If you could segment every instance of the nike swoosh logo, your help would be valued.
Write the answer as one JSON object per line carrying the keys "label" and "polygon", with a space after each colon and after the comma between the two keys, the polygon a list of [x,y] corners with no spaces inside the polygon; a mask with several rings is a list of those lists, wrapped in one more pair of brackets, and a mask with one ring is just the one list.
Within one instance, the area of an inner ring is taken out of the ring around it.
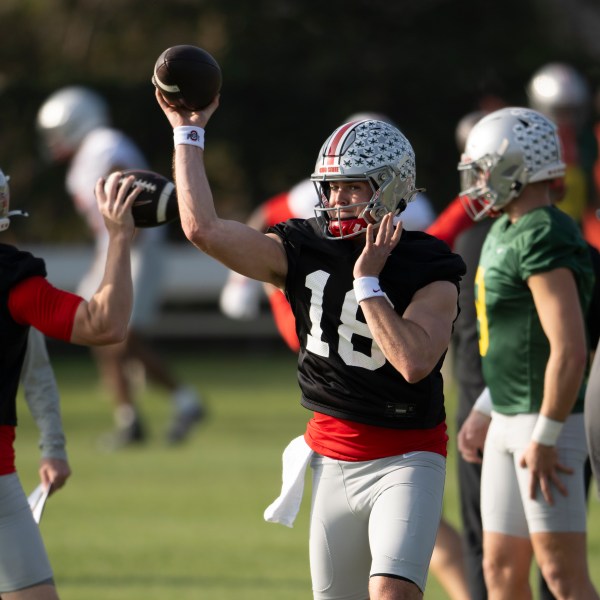
{"label": "nike swoosh logo", "polygon": [[373,291],[372,289],[373,293],[378,293],[382,290],[379,288],[377,289],[373,289]]}

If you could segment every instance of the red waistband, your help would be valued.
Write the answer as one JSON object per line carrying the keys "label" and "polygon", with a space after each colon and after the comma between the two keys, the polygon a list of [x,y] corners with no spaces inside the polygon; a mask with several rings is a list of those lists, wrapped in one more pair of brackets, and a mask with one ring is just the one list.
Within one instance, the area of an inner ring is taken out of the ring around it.
{"label": "red waistband", "polygon": [[305,437],[306,443],[316,452],[333,459],[353,461],[373,460],[418,451],[435,452],[445,457],[447,453],[447,429],[445,421],[433,428],[408,430],[384,428],[332,417],[315,412],[313,418],[308,422]]}
{"label": "red waistband", "polygon": [[15,431],[15,427],[7,425],[0,425],[0,476],[9,474],[15,472],[15,453],[14,449]]}

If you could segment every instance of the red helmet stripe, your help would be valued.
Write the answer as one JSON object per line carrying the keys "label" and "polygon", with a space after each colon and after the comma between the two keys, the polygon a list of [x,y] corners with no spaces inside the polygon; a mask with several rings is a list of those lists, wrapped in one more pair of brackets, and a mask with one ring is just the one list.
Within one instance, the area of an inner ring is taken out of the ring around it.
{"label": "red helmet stripe", "polygon": [[343,144],[344,139],[349,131],[357,122],[350,122],[340,127],[332,136],[328,146],[325,151],[325,155],[326,159],[325,164],[333,164],[335,157],[339,154],[338,150]]}

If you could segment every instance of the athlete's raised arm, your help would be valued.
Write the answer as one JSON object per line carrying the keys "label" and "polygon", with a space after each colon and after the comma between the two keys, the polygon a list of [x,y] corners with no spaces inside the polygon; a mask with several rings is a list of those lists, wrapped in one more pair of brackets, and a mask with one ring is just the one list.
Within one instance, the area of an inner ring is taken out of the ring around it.
{"label": "athlete's raised arm", "polygon": [[180,107],[174,107],[168,104],[157,89],[156,98],[174,130],[175,149],[174,160],[174,172],[183,232],[196,247],[222,263],[232,270],[252,278],[282,287],[287,273],[287,259],[282,244],[275,236],[261,233],[240,222],[223,219],[217,215],[211,190],[204,166],[204,129],[219,103],[218,95],[206,109],[193,112]]}

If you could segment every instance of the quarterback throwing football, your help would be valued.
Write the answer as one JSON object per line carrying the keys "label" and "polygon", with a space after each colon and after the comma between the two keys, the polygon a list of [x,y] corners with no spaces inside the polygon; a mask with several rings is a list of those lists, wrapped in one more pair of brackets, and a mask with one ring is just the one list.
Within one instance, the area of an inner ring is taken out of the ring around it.
{"label": "quarterback throwing football", "polygon": [[[441,241],[422,232],[404,232],[397,216],[416,193],[414,152],[409,142],[397,128],[380,120],[352,121],[337,128],[322,146],[312,178],[320,199],[313,218],[288,220],[264,234],[238,222],[222,219],[217,216],[203,161],[204,129],[219,103],[218,97],[205,109],[195,112],[169,106],[157,92],[157,100],[174,129],[175,171],[181,220],[186,237],[197,247],[242,275],[273,284],[284,291],[294,313],[300,345],[298,371],[302,405],[313,412],[302,440],[313,472],[310,553],[313,594],[316,599],[421,598],[441,513],[447,442],[441,369],[458,309],[458,287],[465,269],[463,261]],[[198,140],[190,144],[189,131],[198,131]]]}

